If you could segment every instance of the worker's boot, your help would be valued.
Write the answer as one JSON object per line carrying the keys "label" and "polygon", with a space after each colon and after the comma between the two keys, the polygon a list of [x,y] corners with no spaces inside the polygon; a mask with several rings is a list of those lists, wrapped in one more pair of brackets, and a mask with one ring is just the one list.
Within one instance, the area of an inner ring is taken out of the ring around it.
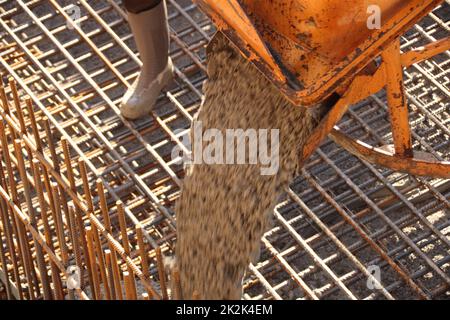
{"label": "worker's boot", "polygon": [[124,117],[131,119],[135,119],[147,115],[152,109],[161,91],[173,78],[173,65],[168,53],[169,49],[169,42],[167,16],[167,10],[165,1],[161,1],[156,7],[140,13],[135,14],[130,12],[128,14],[128,21],[133,32],[140,58],[143,63],[140,74],[133,84],[124,95],[121,105],[121,112]]}

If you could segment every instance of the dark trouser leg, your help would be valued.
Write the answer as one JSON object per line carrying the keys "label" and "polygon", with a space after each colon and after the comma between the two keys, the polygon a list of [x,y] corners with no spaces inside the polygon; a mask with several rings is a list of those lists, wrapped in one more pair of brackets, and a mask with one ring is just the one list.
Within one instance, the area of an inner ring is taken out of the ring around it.
{"label": "dark trouser leg", "polygon": [[122,0],[124,1],[124,5],[127,11],[136,14],[153,8],[160,4],[162,0]]}

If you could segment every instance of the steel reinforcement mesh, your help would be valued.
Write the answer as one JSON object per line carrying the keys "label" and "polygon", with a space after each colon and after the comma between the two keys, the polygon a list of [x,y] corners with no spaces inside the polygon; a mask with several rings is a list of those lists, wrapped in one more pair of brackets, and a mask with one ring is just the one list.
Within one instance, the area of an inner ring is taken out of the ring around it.
{"label": "steel reinforcement mesh", "polygon": [[[189,0],[168,0],[171,45],[170,54],[176,66],[176,81],[160,95],[156,108],[148,118],[129,122],[121,116],[118,107],[122,96],[138,74],[140,62],[123,7],[119,1],[86,1],[0,0],[0,70],[7,97],[13,101],[14,89],[7,84],[14,78],[20,96],[30,96],[34,110],[24,114],[48,121],[38,122],[37,131],[43,134],[49,130],[56,141],[63,138],[65,144],[52,147],[49,138],[43,138],[43,154],[55,153],[61,175],[73,177],[74,189],[82,194],[84,181],[92,190],[93,207],[97,208],[98,223],[108,224],[102,211],[106,205],[111,224],[109,231],[113,238],[122,239],[117,201],[122,202],[130,247],[129,258],[138,261],[136,266],[159,288],[160,278],[156,247],[166,256],[172,255],[176,241],[174,203],[179,195],[184,172],[181,165],[171,159],[171,152],[187,130],[201,103],[202,84],[205,79],[205,49],[215,30],[209,19]],[[280,201],[274,212],[274,227],[262,238],[262,252],[258,263],[249,266],[244,285],[244,299],[450,299],[450,181],[413,176],[379,167],[354,157],[330,140],[326,140],[314,154]],[[437,159],[450,161],[450,105],[449,74],[450,56],[447,52],[408,68],[404,73],[415,150],[428,151]],[[384,93],[380,93],[351,108],[339,125],[347,134],[376,146],[393,143]],[[446,1],[400,38],[404,51],[448,36],[450,25],[450,1]],[[139,263],[137,249],[148,246],[148,265]],[[86,174],[70,167],[82,161],[87,166]],[[133,269],[138,288],[143,279],[138,270]],[[132,264],[124,259],[118,261],[121,269]],[[84,297],[92,298],[91,289],[86,285]],[[54,248],[58,256],[63,254],[64,248]],[[100,183],[105,194],[95,191]],[[106,238],[99,242],[108,247]],[[27,270],[18,268],[19,276]],[[0,236],[8,243],[4,231]],[[7,254],[7,261],[15,258]],[[37,199],[31,205],[38,207]]]}

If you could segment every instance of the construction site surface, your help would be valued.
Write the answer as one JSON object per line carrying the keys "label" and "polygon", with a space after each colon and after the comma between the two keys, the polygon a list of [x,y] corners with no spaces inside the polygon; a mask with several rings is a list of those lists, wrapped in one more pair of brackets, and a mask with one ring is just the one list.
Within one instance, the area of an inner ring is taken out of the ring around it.
{"label": "construction site surface", "polygon": [[[176,217],[173,206],[179,196],[184,174],[183,166],[170,155],[175,146],[182,146],[181,138],[188,130],[201,103],[203,83],[206,79],[205,49],[215,32],[214,24],[189,0],[167,0],[171,41],[170,54],[175,66],[176,80],[159,97],[155,110],[145,119],[130,122],[120,115],[119,104],[124,93],[139,73],[140,62],[121,1],[0,0],[0,72],[3,78],[0,93],[0,299],[178,299],[180,292],[177,270],[165,270],[163,258],[172,256],[176,242]],[[314,153],[275,209],[273,227],[263,236],[261,257],[258,262],[249,266],[244,283],[243,299],[450,299],[450,180],[415,176],[390,170],[357,158],[328,138]],[[414,150],[426,151],[439,161],[450,161],[450,56],[448,51],[405,69],[404,76]],[[337,126],[349,136],[375,146],[391,144],[392,138],[385,92],[381,92],[352,106]],[[450,3],[446,0],[401,37],[401,51],[420,47],[448,36],[450,27]]]}

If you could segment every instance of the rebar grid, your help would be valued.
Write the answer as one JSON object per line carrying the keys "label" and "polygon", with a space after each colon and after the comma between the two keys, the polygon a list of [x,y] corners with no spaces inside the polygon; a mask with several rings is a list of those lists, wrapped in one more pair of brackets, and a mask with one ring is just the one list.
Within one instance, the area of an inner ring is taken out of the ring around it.
{"label": "rebar grid", "polygon": [[[182,167],[170,158],[174,145],[182,146],[180,136],[187,130],[200,104],[202,82],[206,79],[204,62],[205,46],[215,30],[210,21],[188,0],[168,0],[171,46],[171,56],[176,66],[176,81],[160,97],[155,111],[147,119],[131,122],[120,116],[118,105],[123,94],[138,74],[140,63],[121,5],[112,1],[0,1],[0,70],[4,76],[5,96],[11,107],[11,115],[2,112],[10,153],[14,154],[14,139],[19,138],[21,146],[30,145],[25,149],[24,162],[31,164],[36,157],[43,171],[48,158],[49,187],[40,201],[37,193],[30,203],[19,208],[24,216],[29,216],[44,201],[51,201],[52,181],[63,200],[58,202],[68,218],[58,222],[49,216],[49,235],[57,244],[54,258],[44,249],[44,259],[53,261],[63,277],[63,267],[75,262],[85,263],[91,253],[97,262],[99,272],[95,278],[85,267],[84,281],[90,298],[120,298],[119,282],[128,288],[122,297],[136,298],[136,286],[146,288],[150,297],[167,297],[168,293],[162,262],[162,254],[171,255],[174,249],[176,224],[172,209],[179,192],[183,174]],[[250,266],[244,285],[244,297],[250,299],[349,299],[448,298],[450,279],[449,181],[415,177],[376,167],[351,155],[328,139],[313,156],[275,210],[273,227],[264,237],[260,262]],[[449,52],[411,67],[404,73],[411,114],[414,148],[432,153],[437,159],[449,159]],[[357,139],[381,146],[392,142],[384,94],[382,92],[351,108],[339,127]],[[447,1],[402,37],[402,50],[423,45],[449,34],[449,1]],[[28,262],[7,252],[5,258],[22,281],[35,279],[33,272],[40,275],[38,263],[32,269]],[[86,246],[74,242],[73,230],[83,231],[81,227],[70,228],[70,206],[87,225]],[[7,169],[7,160],[2,159],[6,178],[16,175],[18,196],[25,197],[25,179],[20,179],[20,157],[13,157],[11,173]],[[14,97],[28,95],[34,112],[15,108]],[[37,298],[30,288],[40,288],[44,296],[45,286],[30,282],[23,285],[24,298]],[[33,230],[30,235],[18,230],[10,245],[15,247],[21,236],[32,240]],[[374,277],[370,265],[381,268],[381,283]],[[25,138],[21,122],[21,111],[26,129],[36,122]],[[8,76],[16,81],[19,94],[8,84]],[[32,187],[36,171],[27,167]],[[373,290],[367,286],[368,280],[382,288]],[[43,218],[37,222],[45,237]],[[42,138],[41,155],[37,140],[36,133]],[[32,253],[38,255],[40,245],[32,246]],[[62,291],[51,287],[61,296]],[[8,245],[3,233],[4,247]]]}

